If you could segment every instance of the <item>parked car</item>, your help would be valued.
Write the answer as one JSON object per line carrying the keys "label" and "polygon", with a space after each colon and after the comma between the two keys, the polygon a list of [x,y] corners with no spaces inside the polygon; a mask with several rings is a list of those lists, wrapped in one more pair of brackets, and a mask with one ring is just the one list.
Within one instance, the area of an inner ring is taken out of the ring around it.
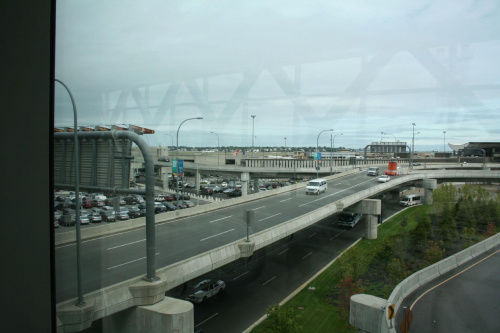
{"label": "parked car", "polygon": [[127,220],[129,219],[128,210],[126,211],[117,211],[115,212],[115,216],[117,220]]}
{"label": "parked car", "polygon": [[165,201],[165,197],[164,196],[166,195],[162,194],[155,194],[154,200],[157,202],[160,202]]}
{"label": "parked car", "polygon": [[212,195],[213,193],[213,192],[212,188],[208,187],[202,187],[200,190],[200,194],[207,195]]}
{"label": "parked car", "polygon": [[378,182],[381,183],[385,183],[389,181],[390,181],[390,177],[387,175],[382,175],[378,178]]}
{"label": "parked car", "polygon": [[188,208],[187,205],[183,204],[183,202],[181,201],[178,202],[176,201],[172,203],[179,209],[184,209]]}
{"label": "parked car", "polygon": [[59,225],[66,226],[74,226],[76,223],[76,215],[74,214],[69,214],[64,215],[61,215],[61,216],[58,220]]}
{"label": "parked car", "polygon": [[183,201],[181,202],[187,206],[187,208],[191,208],[196,206],[195,205],[192,201],[186,200],[188,201]]}
{"label": "parked car", "polygon": [[233,191],[226,193],[228,197],[237,197],[242,196],[242,193],[240,189],[234,189]]}
{"label": "parked car", "polygon": [[206,282],[201,285],[201,289],[198,290],[188,296],[187,299],[188,300],[195,303],[200,303],[218,294],[223,291],[226,287],[225,281],[219,280],[215,282],[210,281]]}
{"label": "parked car", "polygon": [[89,219],[91,223],[99,223],[103,220],[102,219],[101,215],[97,212],[91,212],[88,216]]}
{"label": "parked car", "polygon": [[127,205],[133,205],[138,203],[137,198],[134,196],[127,196],[123,197],[123,198]]}
{"label": "parked car", "polygon": [[90,220],[88,216],[88,212],[86,215],[81,215],[80,218],[80,223],[81,225],[85,225],[90,223]]}
{"label": "parked car", "polygon": [[167,211],[173,211],[178,209],[178,207],[171,202],[163,202],[163,205],[166,207]]}
{"label": "parked car", "polygon": [[128,212],[128,214],[130,218],[137,218],[142,216],[141,213],[141,209],[138,209],[140,208],[133,206],[135,207],[129,207]]}
{"label": "parked car", "polygon": [[170,162],[170,159],[167,157],[161,157],[157,159],[159,160],[157,161],[164,162]]}
{"label": "parked car", "polygon": [[105,200],[101,199],[93,199],[93,206],[96,207],[102,207],[106,205]]}
{"label": "parked car", "polygon": [[195,184],[193,183],[185,183],[184,186],[186,188],[195,188]]}
{"label": "parked car", "polygon": [[165,206],[160,202],[155,202],[154,204],[155,214],[162,213],[162,212],[166,212],[167,210]]}
{"label": "parked car", "polygon": [[102,221],[109,222],[114,222],[116,221],[116,217],[114,211],[106,210],[101,210],[100,215],[101,213]]}
{"label": "parked car", "polygon": [[136,199],[136,203],[139,204],[144,204],[145,202],[144,198],[141,195],[135,194],[131,196],[134,197]]}
{"label": "parked car", "polygon": [[173,196],[170,194],[168,194],[164,196],[165,201],[170,202],[174,200]]}

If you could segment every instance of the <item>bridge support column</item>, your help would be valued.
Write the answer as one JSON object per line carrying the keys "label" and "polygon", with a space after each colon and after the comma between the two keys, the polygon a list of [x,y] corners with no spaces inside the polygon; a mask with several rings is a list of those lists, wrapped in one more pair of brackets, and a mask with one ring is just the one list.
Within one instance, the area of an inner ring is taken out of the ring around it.
{"label": "bridge support column", "polygon": [[425,205],[429,205],[432,204],[432,191],[437,188],[437,180],[435,179],[423,179],[421,184],[424,189],[425,189],[424,202]]}
{"label": "bridge support column", "polygon": [[254,178],[253,179],[253,185],[254,191],[255,193],[260,191],[259,186],[259,179],[260,178],[256,177]]}
{"label": "bridge support column", "polygon": [[377,237],[378,217],[381,213],[381,201],[377,199],[366,199],[361,201],[361,212],[365,217],[365,239],[376,239]]}
{"label": "bridge support column", "polygon": [[242,187],[241,188],[242,196],[247,195],[249,190],[249,184],[250,176],[248,172],[246,172],[241,174],[241,183]]}
{"label": "bridge support column", "polygon": [[385,329],[385,322],[387,300],[382,298],[366,294],[357,294],[350,297],[350,308],[349,323],[358,329],[358,332],[380,332],[389,331]]}
{"label": "bridge support column", "polygon": [[194,331],[194,317],[193,304],[190,302],[169,297],[165,297],[162,301],[152,305],[134,307],[122,311],[107,317],[103,318],[103,331],[107,332],[140,333],[169,332],[173,332],[186,333]]}
{"label": "bridge support column", "polygon": [[164,191],[168,189],[169,184],[168,173],[168,168],[165,168],[161,167],[160,170],[163,182],[163,189]]}

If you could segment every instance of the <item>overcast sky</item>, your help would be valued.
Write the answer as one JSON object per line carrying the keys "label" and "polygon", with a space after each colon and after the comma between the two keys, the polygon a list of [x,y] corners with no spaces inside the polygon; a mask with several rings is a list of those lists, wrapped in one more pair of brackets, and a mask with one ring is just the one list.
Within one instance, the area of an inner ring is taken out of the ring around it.
{"label": "overcast sky", "polygon": [[[500,97],[500,12],[498,0],[465,0],[293,1],[239,1],[235,0],[179,1],[70,0],[57,2],[56,39],[56,76],[70,87],[75,98],[80,125],[133,124],[153,129],[156,133],[146,138],[150,145],[175,145],[177,131],[182,120],[193,117],[204,117],[183,124],[179,133],[179,145],[198,146],[217,146],[217,132],[220,146],[252,146],[252,126],[255,145],[284,146],[330,146],[331,132],[318,133],[332,128],[336,147],[362,148],[374,141],[406,141],[410,146],[415,122],[415,150],[442,150],[445,143],[462,143],[474,141],[499,141]],[[61,86],[56,84],[55,126],[73,126],[73,116],[70,100]]]}

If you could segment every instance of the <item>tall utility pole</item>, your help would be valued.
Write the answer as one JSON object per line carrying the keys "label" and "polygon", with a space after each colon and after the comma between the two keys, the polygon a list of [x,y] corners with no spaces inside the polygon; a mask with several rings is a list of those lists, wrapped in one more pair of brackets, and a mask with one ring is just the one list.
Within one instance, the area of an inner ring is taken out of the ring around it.
{"label": "tall utility pole", "polygon": [[252,157],[254,153],[254,120],[256,115],[251,115],[252,119]]}
{"label": "tall utility pole", "polygon": [[413,161],[414,147],[414,143],[415,131],[414,131],[416,124],[414,123],[412,123],[413,128],[412,143],[411,153],[410,160],[411,168],[413,168]]}
{"label": "tall utility pole", "polygon": [[284,147],[286,152],[286,141],[287,139],[288,138],[284,137],[285,142],[285,146]]}

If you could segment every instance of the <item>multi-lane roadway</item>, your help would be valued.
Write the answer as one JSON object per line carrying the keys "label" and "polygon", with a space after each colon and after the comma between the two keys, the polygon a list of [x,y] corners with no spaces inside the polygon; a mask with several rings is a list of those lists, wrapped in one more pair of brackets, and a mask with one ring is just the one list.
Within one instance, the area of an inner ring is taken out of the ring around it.
{"label": "multi-lane roadway", "polygon": [[[329,182],[328,192],[317,196],[306,195],[304,190],[296,190],[277,195],[198,215],[167,222],[156,226],[156,267],[163,267],[217,247],[246,237],[246,210],[253,210],[255,214],[254,222],[250,225],[250,234],[257,232],[307,213],[346,196],[378,184],[376,178],[368,177],[364,171]],[[145,275],[146,265],[145,233],[144,228],[84,241],[82,245],[83,261],[83,291],[87,293],[138,276]],[[56,247],[56,273],[57,303],[76,296],[75,244]]]}

